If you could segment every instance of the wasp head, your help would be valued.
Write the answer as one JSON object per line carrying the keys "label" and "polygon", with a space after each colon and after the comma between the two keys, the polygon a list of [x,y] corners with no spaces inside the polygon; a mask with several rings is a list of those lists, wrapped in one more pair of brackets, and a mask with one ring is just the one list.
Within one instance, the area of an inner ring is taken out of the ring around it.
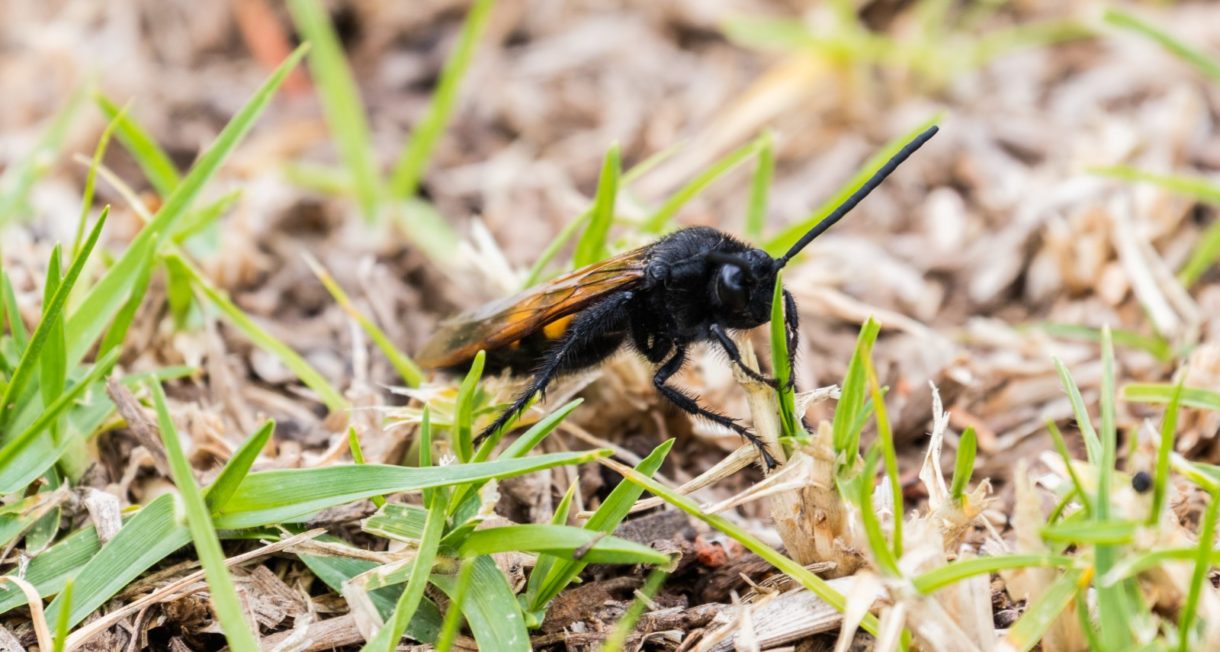
{"label": "wasp head", "polygon": [[728,328],[741,329],[753,328],[769,321],[777,269],[774,260],[765,252],[759,249],[749,249],[741,253],[729,254],[714,252],[708,253],[708,260],[713,264],[709,291],[717,322]]}

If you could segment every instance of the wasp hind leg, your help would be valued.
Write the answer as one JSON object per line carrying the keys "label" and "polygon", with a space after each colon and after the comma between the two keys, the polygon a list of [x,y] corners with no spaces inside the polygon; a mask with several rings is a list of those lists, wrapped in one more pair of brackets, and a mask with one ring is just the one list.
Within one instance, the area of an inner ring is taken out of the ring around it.
{"label": "wasp hind leg", "polygon": [[671,357],[657,371],[653,379],[654,386],[662,396],[687,413],[705,418],[724,427],[732,429],[756,447],[768,469],[773,469],[778,465],[775,459],[758,436],[729,417],[700,406],[695,399],[678,389],[667,384],[668,380],[681,369],[686,360],[686,349],[682,346],[678,346]]}
{"label": "wasp hind leg", "polygon": [[525,409],[535,394],[544,392],[547,386],[561,373],[591,366],[613,353],[622,342],[623,330],[627,320],[626,305],[635,294],[625,290],[583,310],[572,322],[556,345],[552,347],[524,390],[518,395],[512,404],[475,438],[475,444],[503,429]]}

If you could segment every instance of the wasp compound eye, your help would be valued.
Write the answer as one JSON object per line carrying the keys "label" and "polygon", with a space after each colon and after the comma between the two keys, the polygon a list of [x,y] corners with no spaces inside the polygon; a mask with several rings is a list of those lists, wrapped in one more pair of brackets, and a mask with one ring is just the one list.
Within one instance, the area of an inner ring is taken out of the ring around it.
{"label": "wasp compound eye", "polygon": [[716,300],[722,307],[739,310],[745,306],[748,300],[748,294],[744,281],[744,276],[741,269],[735,265],[725,264],[720,267],[714,286]]}

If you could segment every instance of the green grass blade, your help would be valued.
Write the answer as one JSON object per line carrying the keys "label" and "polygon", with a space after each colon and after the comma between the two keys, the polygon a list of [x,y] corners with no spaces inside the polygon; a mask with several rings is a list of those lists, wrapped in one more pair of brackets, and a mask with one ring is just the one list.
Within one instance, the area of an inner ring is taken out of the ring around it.
{"label": "green grass blade", "polygon": [[610,254],[607,244],[610,228],[615,218],[615,208],[621,171],[619,145],[613,144],[605,155],[599,178],[598,185],[588,224],[575,246],[573,257],[573,268],[580,268],[601,261]]}
{"label": "green grass blade", "polygon": [[[503,573],[489,556],[475,557],[472,563],[471,583],[479,589],[471,592],[461,602],[462,612],[480,649],[508,652],[528,652],[531,648],[528,634],[516,598]],[[432,583],[454,599],[458,583],[453,576],[433,574]]]}
{"label": "green grass blade", "polygon": [[209,510],[184,451],[160,383],[150,382],[148,386],[152,394],[160,433],[169,462],[172,479],[180,497],[197,556],[202,566],[210,593],[211,604],[231,650],[238,652],[256,652],[260,649],[258,641],[244,615],[242,604],[231,576],[225,563],[225,555],[213,526]]}
{"label": "green grass blade", "polygon": [[189,277],[193,285],[223,314],[257,346],[274,355],[307,386],[319,395],[321,401],[331,412],[340,412],[349,408],[349,402],[327,380],[302,357],[280,340],[274,337],[231,301],[226,294],[214,286],[188,260],[177,254],[166,255],[167,264],[176,266]]}
{"label": "green grass blade", "polygon": [[[105,546],[84,565],[74,577],[75,587],[69,618],[70,625],[74,626],[120,591],[151,566],[191,541],[191,532],[180,520],[175,496],[166,493],[139,510]],[[61,598],[57,597],[47,608],[47,618],[53,620],[59,618],[59,611],[65,607]]]}
{"label": "green grass blade", "polygon": [[977,436],[974,427],[968,427],[962,434],[960,438],[955,461],[955,466],[950,489],[950,497],[960,506],[973,473],[973,467],[977,452]]}
{"label": "green grass blade", "polygon": [[315,275],[348,316],[356,322],[373,341],[387,358],[407,387],[418,387],[423,380],[423,371],[413,360],[395,347],[383,330],[356,308],[345,291],[325,268],[314,257],[306,255],[305,260]]}
{"label": "green grass blade", "polygon": [[287,58],[219,134],[216,140],[198,160],[187,175],[168,196],[153,220],[142,229],[124,253],[91,290],[67,322],[69,364],[73,364],[82,358],[126,300],[137,279],[141,276],[148,257],[147,246],[156,250],[168,235],[174,232],[179,221],[186,216],[190,205],[266,108],[280,85],[308,49],[304,44]]}
{"label": "green grass blade", "polygon": [[[1128,402],[1151,403],[1171,403],[1177,387],[1173,384],[1151,383],[1131,383],[1124,386],[1122,390],[1122,399]],[[1181,395],[1180,402],[1182,406],[1211,410],[1220,410],[1220,392],[1202,388],[1184,387]]]}
{"label": "green grass blade", "polygon": [[1161,514],[1165,506],[1168,487],[1170,468],[1170,456],[1174,449],[1174,443],[1178,418],[1181,406],[1185,374],[1183,374],[1174,388],[1170,402],[1163,418],[1154,472],[1154,482],[1152,503],[1147,524],[1154,527],[1159,523]]}
{"label": "green grass blade", "polygon": [[435,500],[430,507],[414,559],[412,562],[408,581],[395,606],[392,617],[362,649],[362,652],[393,651],[412,620],[423,598],[446,522],[446,509],[443,501]]}
{"label": "green grass blade", "polygon": [[700,194],[717,179],[743,163],[759,151],[766,134],[742,146],[715,162],[678,190],[644,221],[642,228],[647,233],[658,233],[664,230],[680,209]]}
{"label": "green grass blade", "polygon": [[[354,463],[358,465],[363,465],[367,463],[363,452],[362,447],[356,427],[353,425],[349,425],[347,433],[349,447]],[[385,506],[386,502],[383,496],[378,495],[370,497],[376,507],[381,508]]]}
{"label": "green grass blade", "polygon": [[109,212],[108,209],[104,209],[79,254],[74,260],[67,273],[58,285],[48,305],[44,306],[43,315],[19,361],[0,400],[0,427],[10,422],[17,407],[17,399],[21,397],[25,385],[33,374],[35,365],[38,364],[43,347],[56,329],[56,324],[60,318],[68,297],[80,275],[88,258],[97,242]]}
{"label": "green grass blade", "polygon": [[835,410],[832,426],[835,451],[846,468],[852,468],[859,453],[860,430],[864,424],[857,419],[866,400],[866,361],[870,358],[872,349],[880,330],[880,326],[871,316],[861,328],[855,349],[843,382],[839,400]]}
{"label": "green grass blade", "polygon": [[1215,222],[1206,229],[1193,250],[1188,260],[1178,272],[1179,282],[1188,289],[1195,285],[1206,272],[1213,267],[1220,258],[1220,222]]}
{"label": "green grass blade", "polygon": [[[704,512],[694,500],[678,493],[633,469],[611,462],[607,462],[626,479],[737,541],[840,612],[846,609],[846,598],[824,580],[811,572],[802,565],[772,548],[737,524],[722,516]],[[861,623],[865,630],[876,635],[879,630],[879,623],[875,615],[867,614]]]}
{"label": "green grass blade", "polygon": [[335,137],[341,158],[349,172],[358,202],[365,217],[371,221],[376,219],[380,195],[380,179],[373,157],[374,151],[359,90],[348,65],[341,45],[325,9],[319,0],[288,0],[288,9],[302,37],[313,45],[309,58],[310,69],[317,86],[329,127]]}
{"label": "green grass blade", "polygon": [[[885,476],[890,489],[894,516],[892,529],[893,551],[892,556],[896,559],[903,555],[903,523],[905,515],[901,479],[899,475],[897,458],[892,431],[880,385],[878,381],[871,355],[865,359],[871,398],[874,407],[877,430],[877,444],[880,448],[884,463]],[[866,506],[871,508],[871,486],[869,500],[861,505]],[[871,485],[871,475],[865,475]]]}
{"label": "green grass blade", "polygon": [[758,140],[757,161],[751,184],[751,190],[747,207],[746,219],[744,232],[748,239],[755,242],[761,241],[766,223],[766,214],[768,207],[768,195],[774,172],[774,138],[771,130],[766,130]]}
{"label": "green grass blade", "polygon": [[[54,545],[30,561],[25,571],[24,578],[38,590],[40,596],[44,597],[61,592],[64,588],[68,579],[75,576],[78,572],[101,548],[94,527],[87,527],[70,534]],[[17,587],[6,584],[0,586],[0,615],[25,603],[25,597]]]}
{"label": "green grass blade", "polygon": [[0,267],[0,290],[3,294],[3,299],[5,319],[14,342],[19,350],[26,347],[28,340],[28,335],[16,298],[9,276]]}
{"label": "green grass blade", "polygon": [[225,464],[218,476],[203,492],[210,514],[218,513],[248,474],[258,456],[266,446],[274,432],[276,424],[274,420],[269,419],[252,435],[243,442]]}
{"label": "green grass blade", "polygon": [[478,386],[481,379],[485,362],[485,352],[480,350],[476,355],[468,372],[458,390],[454,411],[455,427],[451,432],[453,448],[460,461],[467,462],[471,460],[474,454],[473,447],[473,425]]}
{"label": "green grass blade", "polygon": [[103,131],[95,147],[83,189],[81,210],[73,243],[72,256],[78,255],[85,235],[88,216],[93,202],[97,171],[108,148],[111,136],[119,121],[126,111],[126,106],[116,117],[112,118]]}
{"label": "green grass blade", "polygon": [[245,479],[217,516],[216,526],[221,529],[236,529],[299,520],[326,508],[378,495],[416,491],[428,488],[457,485],[470,482],[511,477],[564,465],[586,463],[611,454],[609,450],[594,450],[578,453],[555,453],[519,459],[438,467],[415,468],[386,465],[341,465],[304,469],[285,469],[251,473]]}
{"label": "green grass blade", "polygon": [[[1102,373],[1100,392],[1101,424],[1100,434],[1101,446],[1101,456],[1098,462],[1098,484],[1094,514],[1096,519],[1095,528],[1111,519],[1111,485],[1117,457],[1117,436],[1115,414],[1116,391],[1113,346],[1109,327],[1104,327],[1101,347]],[[1097,590],[1101,639],[1109,649],[1124,649],[1131,643],[1130,616],[1123,587],[1104,587]],[[1119,552],[1110,543],[1098,543],[1095,547],[1094,557],[1097,575],[1105,575],[1115,563]]]}
{"label": "green grass blade", "polygon": [[1047,420],[1046,425],[1058,452],[1067,470],[1077,496],[1079,496],[1086,513],[1091,515],[1093,511],[1093,503],[1076,470],[1065,440],[1057,425],[1053,421]]}
{"label": "green grass blade", "polygon": [[1203,177],[1172,174],[1161,174],[1123,165],[1091,168],[1088,171],[1098,175],[1133,182],[1144,182],[1153,184],[1168,190],[1214,204],[1220,204],[1220,184]]}
{"label": "green grass blade", "polygon": [[[585,524],[584,529],[597,533],[610,533],[620,524],[643,491],[642,487],[632,483],[620,482]],[[559,560],[554,563],[547,577],[543,581],[538,593],[532,596],[527,596],[528,610],[532,612],[540,612],[549,601],[558,595],[588,564],[581,561]],[[671,438],[658,446],[636,466],[636,470],[640,475],[650,476],[659,469],[674,442]]]}
{"label": "green grass blade", "polygon": [[853,177],[830,198],[816,209],[810,216],[791,225],[767,242],[763,248],[771,255],[776,256],[782,255],[806,233],[819,223],[878,171],[883,165],[905,145],[933,125],[940,121],[941,117],[938,113],[906,133],[890,141],[861,167]]}
{"label": "green grass blade", "polygon": [[1088,462],[1095,465],[1100,463],[1102,454],[1102,445],[1098,436],[1094,429],[1082,396],[1079,389],[1067,368],[1060,360],[1054,358],[1054,363],[1057,369],[1061,382],[1067,393],[1085,446]]}
{"label": "green grass blade", "polygon": [[[1117,345],[1146,351],[1162,362],[1171,361],[1174,355],[1173,349],[1170,343],[1158,335],[1147,336],[1135,331],[1124,329],[1112,329],[1113,342]],[[1101,329],[1085,326],[1052,322],[1045,322],[1038,325],[1039,329],[1052,336],[1101,343]]]}
{"label": "green grass blade", "polygon": [[150,240],[143,248],[143,255],[139,263],[139,271],[129,294],[121,307],[116,314],[111,326],[106,330],[98,349],[100,355],[115,350],[121,351],[131,324],[133,323],[149,287],[155,266],[156,252]]}
{"label": "green grass blade", "polygon": [[[860,511],[861,520],[874,561],[882,573],[891,577],[902,577],[894,553],[886,539],[872,500],[876,467],[880,452],[879,447],[875,444],[868,453],[861,473],[849,482],[855,486],[855,495],[851,497],[856,503]],[[895,522],[901,517],[895,515]]]}
{"label": "green grass blade", "polygon": [[406,199],[415,195],[434,148],[452,117],[459,96],[460,84],[468,68],[479,40],[486,27],[494,4],[493,0],[475,0],[464,22],[455,48],[442,69],[432,101],[425,115],[413,132],[393,172],[391,179],[391,190],[395,196]]}
{"label": "green grass blade", "polygon": [[668,576],[666,572],[655,568],[650,574],[629,607],[617,623],[602,647],[602,652],[622,652],[627,639],[634,629],[635,624]]}
{"label": "green grass blade", "polygon": [[116,104],[99,93],[94,98],[96,104],[107,119],[117,124],[117,137],[132,156],[158,194],[167,198],[179,184],[181,180],[180,173],[170,158],[145,129]]}
{"label": "green grass blade", "polygon": [[536,285],[542,280],[547,267],[567,242],[580,230],[586,228],[593,215],[592,208],[585,211],[576,218],[566,223],[552,241],[541,252],[530,269],[521,285],[522,289],[527,289]]}
{"label": "green grass blade", "polygon": [[54,115],[32,151],[25,155],[19,162],[6,168],[0,179],[0,225],[6,223],[19,211],[24,210],[28,195],[35,182],[49,169],[48,163],[56,158],[64,142],[82,104],[87,89],[83,86],[73,92],[70,98]]}
{"label": "green grass blade", "polygon": [[1204,583],[1206,582],[1212,566],[1212,557],[1218,512],[1220,512],[1220,489],[1211,489],[1209,503],[1199,530],[1199,541],[1195,563],[1186,601],[1180,614],[1179,633],[1179,651],[1187,652],[1193,639],[1194,621],[1198,616],[1197,611]]}
{"label": "green grass blade", "polygon": [[1067,568],[1076,563],[1073,557],[1059,555],[1016,554],[1010,555],[983,557],[975,557],[957,560],[923,573],[911,581],[917,591],[926,595],[978,575],[987,575],[1010,569],[1021,569],[1039,567],[1048,567]]}
{"label": "green grass blade", "polygon": [[1110,24],[1136,33],[1156,43],[1169,52],[1190,64],[1209,77],[1213,82],[1220,83],[1220,61],[1187,44],[1154,26],[1128,13],[1115,9],[1107,9],[1104,14],[1104,20]]}
{"label": "green grass blade", "polygon": [[[68,370],[65,354],[65,336],[62,311],[49,321],[49,333],[39,363],[39,384],[43,405],[50,405],[63,390]],[[52,249],[47,269],[43,301],[44,311],[43,320],[47,320],[46,309],[53,306],[54,295],[61,280],[61,248],[57,243]],[[57,432],[57,424],[52,423],[52,432]]]}
{"label": "green grass blade", "polygon": [[61,594],[65,607],[60,612],[59,616],[56,621],[55,634],[52,651],[54,652],[63,652],[66,648],[67,639],[69,630],[68,615],[71,603],[73,590],[73,582],[70,578],[65,584]]}
{"label": "green grass blade", "polygon": [[783,436],[807,438],[808,434],[801,423],[801,417],[796,413],[795,400],[795,384],[793,380],[793,371],[790,366],[789,337],[786,326],[785,313],[786,308],[783,295],[782,272],[777,272],[771,311],[770,332],[772,367],[778,384],[777,390]]}
{"label": "green grass blade", "polygon": [[436,648],[437,652],[449,652],[452,648],[456,639],[461,620],[461,612],[472,581],[475,558],[466,558],[461,563],[452,597],[444,618],[441,631],[437,638]]}
{"label": "green grass blade", "polygon": [[1117,545],[1128,544],[1132,542],[1139,524],[1129,520],[1111,520],[1107,521],[1089,520],[1069,520],[1049,525],[1040,530],[1043,540],[1077,544],[1104,545]]}
{"label": "green grass blade", "polygon": [[1007,632],[1003,642],[1013,649],[1028,652],[1039,642],[1059,616],[1087,586],[1088,578],[1082,570],[1069,570],[1052,583],[1041,596],[1028,605],[1025,611]]}
{"label": "green grass blade", "polygon": [[20,462],[23,455],[42,433],[61,418],[80,396],[108,372],[119,359],[118,351],[111,351],[97,361],[81,380],[60,395],[29,425],[0,448],[0,494],[17,493],[56,462],[58,458],[46,456],[32,456],[35,460],[33,464]]}
{"label": "green grass blade", "polygon": [[463,542],[459,552],[464,557],[515,551],[544,554],[590,564],[667,564],[670,560],[669,556],[644,545],[588,529],[557,525],[526,524],[481,529],[474,532]]}

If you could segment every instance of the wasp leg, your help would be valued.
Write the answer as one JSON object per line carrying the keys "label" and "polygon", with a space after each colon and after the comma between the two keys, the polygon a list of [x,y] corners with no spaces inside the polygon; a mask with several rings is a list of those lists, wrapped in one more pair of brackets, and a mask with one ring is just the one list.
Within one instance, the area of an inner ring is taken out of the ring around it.
{"label": "wasp leg", "polygon": [[778,386],[778,380],[764,375],[744,364],[739,350],[735,343],[718,324],[712,323],[709,328],[710,331],[732,362],[748,376],[754,380],[768,385],[774,388]]}
{"label": "wasp leg", "polygon": [[762,441],[752,432],[731,418],[700,406],[695,399],[678,389],[666,384],[669,379],[680,370],[686,360],[686,349],[682,346],[678,346],[669,360],[660,367],[653,378],[654,385],[661,395],[681,409],[693,415],[700,416],[720,425],[732,429],[756,447],[763,459],[768,469],[775,469],[777,463]]}
{"label": "wasp leg", "polygon": [[789,368],[791,372],[789,378],[789,385],[795,390],[795,357],[797,348],[799,344],[799,318],[796,303],[791,293],[785,289],[783,294],[785,305],[785,325],[787,337],[787,344]]}
{"label": "wasp leg", "polygon": [[559,341],[551,350],[532,378],[528,386],[517,397],[511,406],[502,413],[473,440],[477,443],[503,428],[523,411],[535,394],[543,392],[552,380],[562,372],[589,366],[609,355],[621,345],[622,334],[616,336],[615,331],[622,329],[627,317],[625,307],[635,293],[627,291],[612,296],[586,309],[577,316]]}

